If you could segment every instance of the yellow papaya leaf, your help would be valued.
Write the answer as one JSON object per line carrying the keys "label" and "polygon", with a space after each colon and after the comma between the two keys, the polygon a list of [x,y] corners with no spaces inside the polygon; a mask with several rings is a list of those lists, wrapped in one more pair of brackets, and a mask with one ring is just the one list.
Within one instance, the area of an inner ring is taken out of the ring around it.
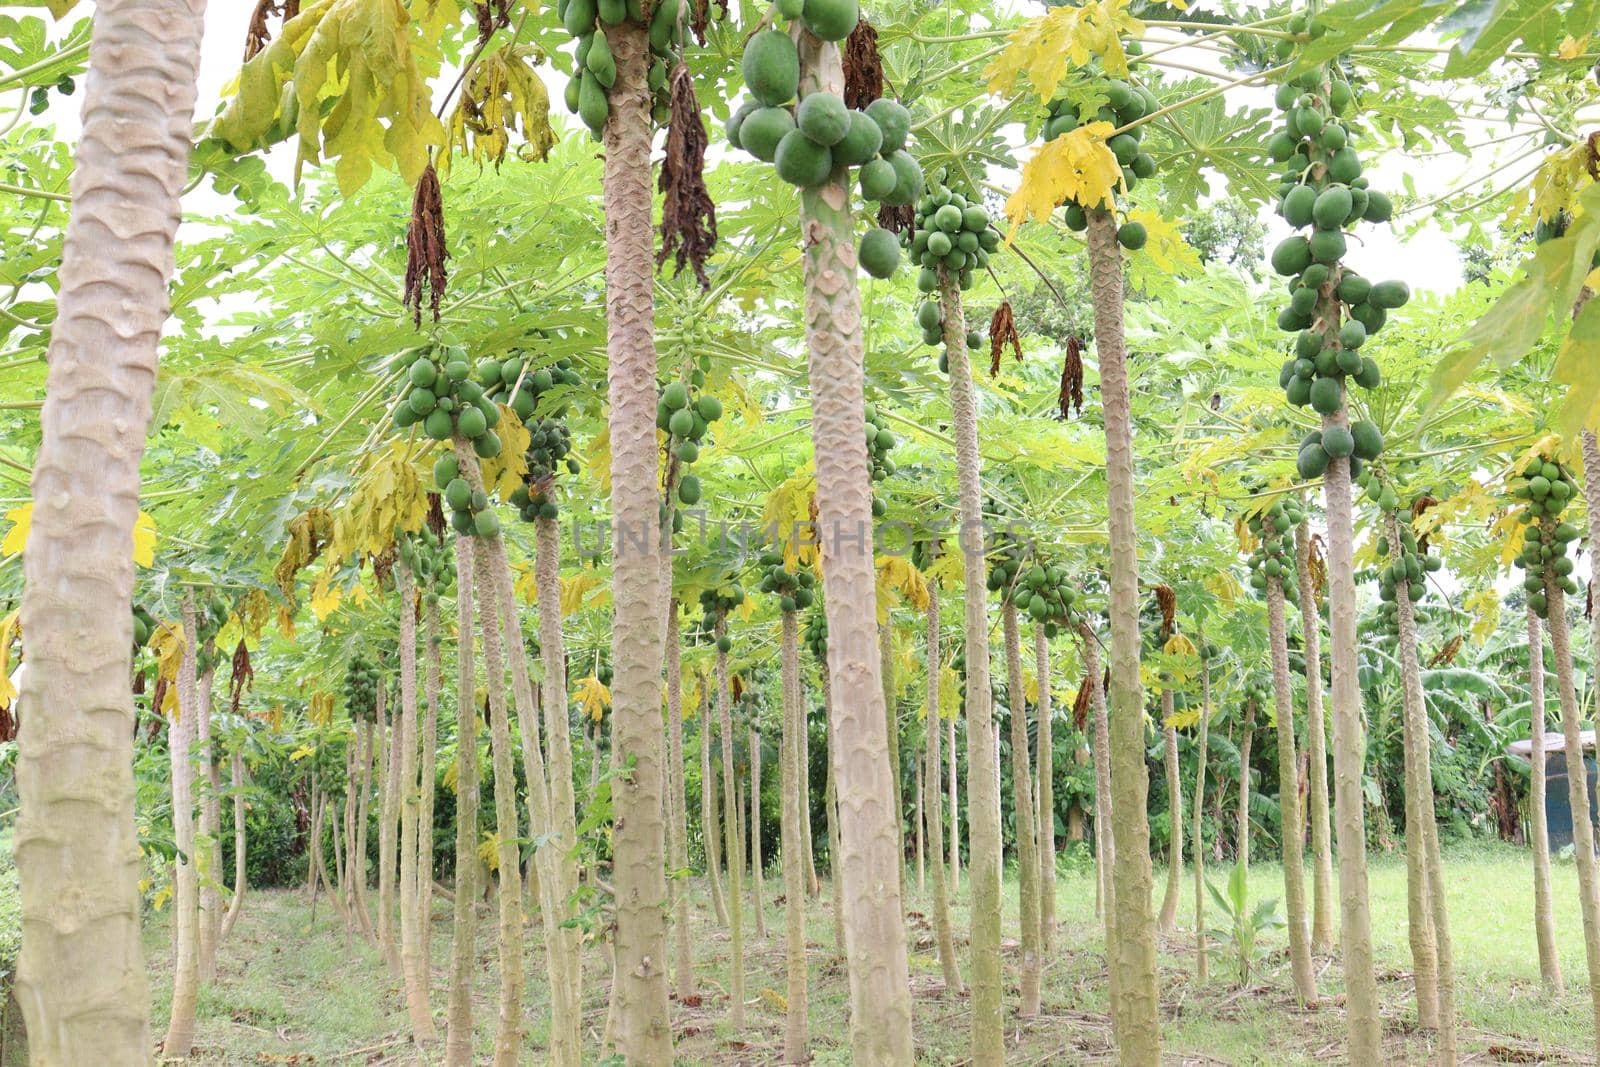
{"label": "yellow papaya leaf", "polygon": [[468,152],[480,166],[487,161],[498,168],[506,156],[513,136],[520,128],[524,142],[518,153],[526,159],[543,161],[557,140],[548,120],[549,102],[547,89],[536,68],[546,60],[545,52],[533,45],[517,45],[500,48],[475,62],[463,80],[455,109],[448,123],[446,150],[439,155],[440,176],[447,174],[455,152]]}
{"label": "yellow papaya leaf", "polygon": [[582,711],[595,722],[601,721],[604,712],[611,702],[610,690],[593,673],[578,682],[573,694],[573,699]]}
{"label": "yellow papaya leaf", "polygon": [[818,557],[817,537],[813,522],[816,482],[814,461],[808,461],[770,491],[763,505],[762,527],[775,533],[778,545],[782,548],[786,566],[791,570],[814,563]]}
{"label": "yellow papaya leaf", "polygon": [[1110,207],[1115,190],[1122,181],[1121,167],[1106,142],[1113,128],[1109,122],[1097,121],[1081,126],[1042,145],[1022,167],[1020,184],[1007,200],[1006,213],[1015,228],[1028,219],[1046,221],[1059,205],[1069,199],[1087,207]]}
{"label": "yellow papaya leaf", "polygon": [[1130,72],[1122,37],[1143,37],[1144,24],[1127,13],[1127,0],[1090,0],[1080,5],[1055,7],[1043,15],[1027,20],[1008,36],[1006,46],[985,72],[990,92],[1004,95],[1014,91],[1019,78],[1025,75],[1042,101],[1051,99],[1070,69],[1086,66],[1096,59],[1109,76],[1124,77]]}
{"label": "yellow papaya leaf", "polygon": [[1194,727],[1199,723],[1202,712],[1197,706],[1178,710],[1164,720],[1164,724],[1178,730],[1184,730]]}
{"label": "yellow papaya leaf", "polygon": [[1573,210],[1578,193],[1595,181],[1589,169],[1589,146],[1587,140],[1581,139],[1568,146],[1553,151],[1544,157],[1528,186],[1512,199],[1507,222],[1516,228],[1528,228],[1538,221],[1551,221],[1563,212]]}
{"label": "yellow papaya leaf", "polygon": [[315,753],[315,748],[308,744],[302,744],[289,754],[288,758],[292,762],[297,762]]}
{"label": "yellow papaya leaf", "polygon": [[[33,504],[29,502],[6,512],[4,518],[12,524],[4,538],[0,540],[0,557],[9,557],[21,554],[24,550],[31,527]],[[155,521],[141,509],[137,516],[133,532],[131,558],[138,565],[148,567],[153,565],[157,531]]]}
{"label": "yellow papaya leaf", "polygon": [[576,574],[558,580],[560,591],[560,605],[563,617],[569,616],[584,608],[585,600],[589,593],[604,584],[600,576],[591,569],[585,569]]}
{"label": "yellow papaya leaf", "polygon": [[133,560],[137,565],[148,568],[154,565],[154,552],[157,540],[157,527],[152,517],[141,510],[137,516],[133,532]]}
{"label": "yellow papaya leaf", "polygon": [[395,441],[366,461],[346,502],[334,519],[332,541],[334,556],[329,564],[366,553],[379,556],[392,545],[397,531],[415,532],[421,529],[428,511],[427,484],[409,447],[404,441]]}
{"label": "yellow papaya leaf", "polygon": [[343,592],[341,588],[333,584],[334,572],[332,566],[324,569],[313,585],[310,596],[310,606],[318,621],[323,621],[338,609],[343,597]]}
{"label": "yellow papaya leaf", "polygon": [[519,487],[523,485],[527,474],[527,450],[531,440],[531,432],[509,408],[502,405],[500,409],[502,416],[494,431],[501,442],[500,452],[494,458],[481,460],[482,477],[486,491],[506,499]]}
{"label": "yellow papaya leaf", "polygon": [[308,705],[308,719],[319,727],[326,727],[331,724],[335,701],[334,693],[327,690],[317,690],[311,695]]}
{"label": "yellow papaya leaf", "polygon": [[1166,642],[1163,650],[1167,655],[1189,657],[1198,655],[1197,649],[1189,639],[1182,634],[1174,633]]}
{"label": "yellow papaya leaf", "polygon": [[1557,58],[1564,60],[1572,60],[1584,54],[1588,48],[1591,35],[1587,34],[1582,38],[1576,38],[1570,35],[1564,37],[1557,49]]}
{"label": "yellow papaya leaf", "polygon": [[601,493],[609,495],[611,483],[611,447],[608,425],[602,425],[599,430],[592,438],[585,452],[584,469],[596,479]]}
{"label": "yellow papaya leaf", "polygon": [[906,556],[882,555],[877,558],[877,590],[878,618],[880,626],[887,622],[889,612],[894,605],[903,601],[919,611],[926,611],[929,601],[929,594],[924,576]]}
{"label": "yellow papaya leaf", "polygon": [[155,893],[151,900],[151,906],[153,910],[159,912],[164,908],[173,893],[173,888],[170,883],[165,885]]}
{"label": "yellow papaya leaf", "polygon": [[157,710],[170,722],[177,723],[181,716],[181,707],[178,694],[178,687],[174,684],[169,684],[164,693],[161,707]]}
{"label": "yellow papaya leaf", "polygon": [[0,619],[0,710],[7,710],[18,694],[10,679],[10,651],[12,643],[20,633],[20,608]]}
{"label": "yellow papaya leaf", "polygon": [[478,855],[481,862],[492,872],[498,870],[500,842],[499,833],[491,831],[484,831],[478,849]]}
{"label": "yellow papaya leaf", "polygon": [[1136,285],[1146,290],[1157,277],[1188,274],[1199,270],[1201,265],[1198,253],[1185,241],[1180,230],[1183,220],[1169,219],[1157,212],[1145,207],[1136,207],[1128,212],[1127,220],[1145,226],[1147,238],[1142,257],[1131,257],[1130,265],[1138,269],[1145,257],[1156,269],[1152,278],[1136,277]]}
{"label": "yellow papaya leaf", "polygon": [[185,645],[184,629],[181,623],[176,621],[159,623],[147,644],[157,659],[159,677],[171,683],[176,681]]}
{"label": "yellow papaya leaf", "polygon": [[1501,601],[1495,590],[1491,586],[1465,596],[1462,607],[1474,616],[1470,629],[1470,637],[1476,647],[1483,647],[1495,631],[1499,625]]}

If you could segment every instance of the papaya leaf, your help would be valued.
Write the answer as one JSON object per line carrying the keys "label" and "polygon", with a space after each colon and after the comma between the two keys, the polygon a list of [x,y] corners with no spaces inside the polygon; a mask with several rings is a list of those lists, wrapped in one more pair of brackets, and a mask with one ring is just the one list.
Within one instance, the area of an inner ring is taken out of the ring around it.
{"label": "papaya leaf", "polygon": [[1007,201],[1006,213],[1014,228],[1027,219],[1045,221],[1059,205],[1069,199],[1090,208],[1108,205],[1116,187],[1121,181],[1121,169],[1106,141],[1113,128],[1109,122],[1092,122],[1064,134],[1045,144],[1023,165],[1020,184]]}
{"label": "papaya leaf", "polygon": [[1071,67],[1081,67],[1098,58],[1108,76],[1127,77],[1129,68],[1121,37],[1143,37],[1144,25],[1126,12],[1127,0],[1096,0],[1076,6],[1061,6],[1024,23],[1008,37],[1006,47],[986,71],[991,93],[1006,94],[1013,92],[1019,79],[1025,75],[1041,99],[1050,100]]}

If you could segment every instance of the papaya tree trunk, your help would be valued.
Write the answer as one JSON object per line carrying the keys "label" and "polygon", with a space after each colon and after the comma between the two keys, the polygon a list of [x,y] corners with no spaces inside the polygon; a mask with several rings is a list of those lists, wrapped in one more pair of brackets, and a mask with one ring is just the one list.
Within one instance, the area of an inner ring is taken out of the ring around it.
{"label": "papaya tree trunk", "polygon": [[809,703],[803,682],[797,677],[797,698],[799,702],[799,775],[797,782],[799,810],[801,815],[801,847],[805,862],[807,896],[814,898],[820,897],[821,887],[816,868],[811,817],[810,766]]}
{"label": "papaya tree trunk", "polygon": [[1526,610],[1530,670],[1529,681],[1530,703],[1530,829],[1534,858],[1534,915],[1536,939],[1539,954],[1541,978],[1547,991],[1560,995],[1563,991],[1563,980],[1558,954],[1552,902],[1551,871],[1546,805],[1546,754],[1544,739],[1547,722],[1544,688],[1543,629],[1538,615],[1530,607]]}
{"label": "papaya tree trunk", "polygon": [[978,448],[976,403],[962,303],[956,280],[940,267],[939,283],[956,453],[964,577],[965,702],[968,806],[972,1017],[971,1026],[971,1059],[981,1067],[1004,1063],[1000,939],[1001,905],[1001,835],[998,812],[998,768],[993,737],[990,651],[988,641],[987,582],[982,508],[981,457]]}
{"label": "papaya tree trunk", "polygon": [[780,762],[782,809],[780,835],[785,901],[785,939],[786,995],[783,1061],[794,1065],[809,1061],[808,984],[805,931],[806,871],[802,856],[801,761],[800,733],[805,729],[798,661],[798,626],[795,612],[787,611],[781,614],[781,658],[783,713],[783,729]]}
{"label": "papaya tree trunk", "polygon": [[1172,690],[1163,688],[1160,700],[1164,740],[1164,766],[1169,802],[1169,830],[1167,878],[1158,923],[1158,931],[1165,936],[1174,931],[1182,879],[1183,833],[1183,809],[1178,750],[1177,730],[1171,724],[1175,701]]}
{"label": "papaya tree trunk", "polygon": [[721,877],[721,834],[716,801],[716,787],[712,760],[714,729],[705,688],[705,680],[702,676],[698,713],[701,766],[700,796],[702,838],[714,910],[719,923],[725,927],[730,924]]}
{"label": "papaya tree trunk", "polygon": [[[683,723],[680,637],[677,599],[669,597],[666,624],[665,650],[668,705],[669,790],[673,801],[673,809],[668,824],[670,861],[674,870],[680,872],[688,870],[687,833],[687,798],[683,743]],[[681,1002],[696,994],[688,881],[681,877],[676,880],[673,902],[675,937],[674,989],[676,998]],[[670,566],[669,554],[662,568],[666,572]]]}
{"label": "papaya tree trunk", "polygon": [[926,895],[926,866],[925,851],[926,823],[923,799],[923,760],[914,760],[913,767],[915,810],[915,855],[919,898]]}
{"label": "papaya tree trunk", "polygon": [[721,650],[721,640],[726,634],[726,619],[719,616],[714,631],[719,646],[716,655],[716,708],[721,742],[724,849],[728,868],[727,902],[730,920],[731,952],[729,983],[729,1024],[736,1035],[744,1029],[744,992],[743,883],[744,846],[740,830],[739,807],[735,775],[730,685],[726,653]]}
{"label": "papaya tree trunk", "polygon": [[939,594],[937,581],[929,581],[928,588],[926,655],[927,670],[926,771],[923,777],[928,828],[928,845],[933,886],[932,893],[934,925],[946,996],[960,995],[964,990],[955,949],[944,866],[942,791],[943,767],[940,752],[941,733],[943,729],[940,684],[941,663]]}
{"label": "papaya tree trunk", "polygon": [[1095,777],[1095,841],[1097,868],[1097,895],[1104,934],[1111,1015],[1114,1028],[1121,1023],[1121,972],[1116,959],[1115,921],[1116,917],[1114,872],[1116,844],[1112,826],[1112,805],[1110,735],[1098,636],[1088,622],[1081,622],[1078,628],[1082,656],[1092,719],[1092,755]]}
{"label": "papaya tree trunk", "polygon": [[1312,886],[1311,941],[1313,951],[1321,953],[1331,951],[1335,941],[1333,871],[1327,768],[1326,733],[1321,668],[1321,622],[1316,586],[1310,567],[1312,542],[1309,521],[1303,521],[1295,528],[1296,568],[1301,616],[1307,711],[1307,745],[1310,840],[1312,849]]}
{"label": "papaya tree trunk", "polygon": [[1036,622],[1032,625],[1038,695],[1036,705],[1037,725],[1037,831],[1039,846],[1040,951],[1042,957],[1048,957],[1052,950],[1056,924],[1056,852],[1052,717],[1051,670],[1048,642],[1043,625]]}
{"label": "papaya tree trunk", "polygon": [[[220,799],[220,767],[216,760],[212,738],[214,673],[213,669],[206,671],[200,681],[198,709],[195,721],[196,735],[196,754],[203,772],[203,788],[199,800],[199,872],[198,965],[199,984],[203,986],[215,981],[217,946],[223,917],[219,889],[221,880]],[[215,650],[208,642],[208,651]]]}
{"label": "papaya tree trunk", "polygon": [[1013,784],[1013,796],[1019,888],[1020,950],[1019,1016],[1027,1019],[1037,1015],[1040,1001],[1039,905],[1038,896],[1039,866],[1034,820],[1037,809],[1031,784],[1032,764],[1027,734],[1026,703],[1020,653],[1018,614],[1014,600],[1006,599],[1002,606],[1002,622],[1006,653]]}
{"label": "papaya tree trunk", "polygon": [[421,732],[420,747],[417,860],[416,881],[421,920],[417,934],[421,958],[424,962],[424,983],[431,988],[432,941],[431,937],[434,859],[434,818],[436,794],[438,714],[442,683],[442,655],[437,602],[433,600],[434,590],[423,598],[425,674],[424,681],[426,705]]}
{"label": "papaya tree trunk", "polygon": [[893,650],[892,608],[889,610],[890,620],[878,627],[878,649],[885,713],[888,760],[892,790],[896,838],[901,843],[898,849],[896,870],[900,895],[903,901],[908,894],[905,882],[906,870],[904,840],[903,797],[901,785],[902,766],[900,761],[897,704],[898,687],[895,676],[895,660]]}
{"label": "papaya tree trunk", "polygon": [[1284,872],[1286,917],[1292,978],[1298,1003],[1304,1007],[1316,1002],[1316,989],[1312,967],[1309,926],[1307,922],[1299,789],[1296,774],[1298,763],[1294,733],[1294,705],[1288,656],[1285,596],[1281,577],[1267,576],[1267,599],[1270,651],[1272,661],[1279,775],[1279,804],[1281,815],[1281,844]]}
{"label": "papaya tree trunk", "polygon": [[763,880],[763,864],[760,817],[761,769],[761,741],[759,733],[753,726],[748,732],[749,770],[749,801],[748,814],[751,863],[751,902],[756,936],[764,938],[766,934],[762,903],[764,895]]}
{"label": "papaya tree trunk", "polygon": [[242,908],[247,885],[247,842],[246,805],[244,793],[245,779],[243,758],[240,751],[234,750],[230,761],[234,842],[234,856],[235,866],[231,900],[219,934],[219,940],[225,940],[235,925]]}
{"label": "papaya tree trunk", "polygon": [[1205,640],[1203,629],[1199,635],[1202,652],[1200,661],[1201,707],[1197,745],[1197,766],[1192,817],[1191,850],[1193,855],[1194,877],[1196,952],[1196,974],[1198,982],[1205,983],[1208,978],[1208,955],[1205,912],[1207,897],[1204,870],[1204,846],[1203,823],[1209,737],[1209,724],[1212,708],[1210,660],[1205,653]]}
{"label": "papaya tree trunk", "polygon": [[26,671],[17,771],[20,812],[14,840],[24,935],[16,986],[35,1063],[142,1063],[150,1049],[148,989],[139,930],[141,858],[134,824],[133,738],[136,715],[130,691],[133,569],[129,548],[139,508],[139,472],[155,383],[158,342],[168,312],[180,194],[187,181],[204,0],[104,0],[96,5],[80,136],[71,183],[72,205],[63,247],[32,493],[36,507],[22,562],[25,586],[21,614]]}
{"label": "papaya tree trunk", "polygon": [[1574,688],[1573,663],[1569,639],[1564,592],[1552,567],[1546,569],[1547,620],[1554,656],[1568,772],[1569,798],[1573,815],[1573,849],[1577,867],[1591,1007],[1597,1025],[1596,1034],[1600,1042],[1600,878],[1594,848],[1594,828],[1589,813],[1588,777],[1580,739],[1579,709]]}
{"label": "papaya tree trunk", "polygon": [[363,724],[364,744],[362,748],[362,772],[359,801],[357,805],[355,846],[351,849],[352,885],[359,927],[374,947],[378,947],[377,931],[373,924],[367,895],[369,803],[372,790],[372,779],[376,760],[384,692],[381,684],[376,699],[375,717]]}
{"label": "papaya tree trunk", "polygon": [[1123,327],[1123,289],[1121,257],[1114,216],[1103,209],[1089,211],[1087,238],[1107,456],[1108,515],[1111,552],[1109,616],[1111,624],[1110,703],[1113,734],[1111,751],[1117,956],[1121,971],[1122,1024],[1117,1035],[1123,1064],[1135,1067],[1159,1063],[1161,1046],[1156,978],[1155,920],[1150,908],[1151,874],[1147,804],[1148,783],[1143,760],[1145,717],[1139,658],[1137,534],[1134,522],[1133,450]]}
{"label": "papaya tree trunk", "polygon": [[[1333,458],[1323,480],[1329,542],[1328,569],[1330,620],[1331,699],[1334,743],[1334,800],[1337,835],[1348,1036],[1347,1056],[1356,1063],[1380,1062],[1381,1028],[1371,937],[1362,785],[1365,747],[1357,657],[1357,611],[1353,546],[1352,494],[1349,458]],[[1336,328],[1338,315],[1328,283],[1319,313]],[[1343,409],[1323,419],[1323,428],[1349,425]]]}
{"label": "papaya tree trunk", "polygon": [[390,759],[397,768],[400,819],[398,903],[403,984],[413,1040],[419,1046],[437,1041],[428,995],[429,962],[424,954],[422,908],[432,897],[419,894],[418,869],[419,808],[418,803],[416,616],[417,599],[414,574],[403,558],[394,566],[399,605],[400,706],[395,732],[397,752]]}
{"label": "papaya tree trunk", "polygon": [[617,1051],[630,1063],[663,1063],[671,1060],[672,1040],[668,1006],[664,819],[662,813],[664,747],[660,688],[663,665],[662,601],[655,412],[657,359],[654,337],[651,138],[653,129],[647,71],[650,62],[644,25],[627,19],[604,30],[617,66],[616,82],[608,92],[609,118],[604,127],[603,209],[606,222],[605,276],[613,542],[612,741],[614,762],[631,770],[613,782],[616,930]]}
{"label": "papaya tree trunk", "polygon": [[[1414,611],[1406,581],[1396,581],[1396,603],[1404,718],[1403,733],[1411,775],[1407,785],[1408,801],[1416,804],[1419,836],[1413,839],[1408,832],[1407,852],[1415,848],[1421,853],[1423,883],[1427,894],[1424,905],[1433,960],[1432,989],[1434,1025],[1439,1030],[1439,1063],[1453,1067],[1457,1058],[1453,949],[1450,938],[1434,805],[1429,729],[1417,647]],[[1398,551],[1401,536],[1395,515],[1387,515],[1387,532],[1391,543]],[[1416,976],[1420,1019],[1423,997],[1422,974]]]}
{"label": "papaya tree trunk", "polygon": [[[837,754],[831,726],[826,734],[828,771],[826,780],[824,801],[829,850],[829,868],[835,953],[843,958],[848,956],[845,937],[843,898],[843,881],[840,875],[840,839],[837,791]],[[819,667],[828,721],[832,722],[832,696],[827,666],[825,661]]]}
{"label": "papaya tree trunk", "polygon": [[[851,1041],[855,1061],[866,1063],[907,1063],[913,1058],[908,956],[899,888],[900,851],[882,684],[875,653],[875,578],[869,472],[865,436],[864,357],[861,304],[856,282],[857,261],[846,169],[841,168],[822,186],[801,191],[800,215],[805,291],[804,304],[819,516],[824,600],[829,635],[827,651],[831,679],[846,698],[829,703],[836,755],[842,889],[847,935]],[[801,91],[843,94],[844,80],[838,46],[800,30]]]}
{"label": "papaya tree trunk", "polygon": [[1248,870],[1250,859],[1250,763],[1257,709],[1254,697],[1247,699],[1238,750],[1239,756],[1239,784],[1236,815],[1235,853],[1237,864]]}
{"label": "papaya tree trunk", "polygon": [[961,876],[961,849],[959,787],[959,756],[955,715],[953,713],[947,722],[947,736],[949,751],[948,788],[949,792],[950,840],[950,892],[953,896],[959,893]]}
{"label": "papaya tree trunk", "polygon": [[[1427,877],[1425,835],[1427,831],[1421,816],[1421,791],[1431,788],[1431,774],[1422,761],[1423,748],[1416,735],[1417,728],[1427,729],[1420,706],[1416,717],[1411,714],[1408,666],[1404,659],[1407,635],[1402,634],[1400,640],[1403,709],[1402,722],[1407,888],[1408,939],[1412,959],[1418,1027],[1436,1031],[1440,1022],[1438,956]],[[1385,533],[1396,553],[1390,560],[1398,559],[1399,543],[1398,525],[1391,519],[1387,520]],[[1414,635],[1410,637],[1414,655]],[[1421,700],[1420,681],[1417,696]],[[1401,591],[1397,589],[1397,605]]]}
{"label": "papaya tree trunk", "polygon": [[[185,593],[182,605],[183,650],[178,671],[178,709],[168,726],[174,844],[178,854],[174,867],[171,919],[175,932],[174,976],[169,1021],[162,1048],[167,1058],[188,1058],[194,1039],[198,989],[198,887],[195,860],[195,821],[190,750],[199,702],[196,672],[196,611],[192,593]],[[141,1049],[136,1058],[144,1057]]]}
{"label": "papaya tree trunk", "polygon": [[473,980],[476,972],[476,875],[480,866],[477,849],[479,786],[477,737],[479,729],[475,700],[476,677],[474,628],[475,552],[468,537],[455,538],[457,585],[458,660],[456,716],[457,726],[455,873],[445,1055],[446,1067],[472,1067],[474,1044]]}
{"label": "papaya tree trunk", "polygon": [[[400,750],[403,739],[400,725],[401,709],[397,708],[385,718],[386,696],[380,696],[378,705],[379,713],[381,784],[379,851],[379,876],[377,929],[380,947],[391,972],[398,979],[403,974],[396,920],[396,868],[401,800],[400,773],[402,762]],[[387,680],[380,684],[380,692],[387,689]]]}

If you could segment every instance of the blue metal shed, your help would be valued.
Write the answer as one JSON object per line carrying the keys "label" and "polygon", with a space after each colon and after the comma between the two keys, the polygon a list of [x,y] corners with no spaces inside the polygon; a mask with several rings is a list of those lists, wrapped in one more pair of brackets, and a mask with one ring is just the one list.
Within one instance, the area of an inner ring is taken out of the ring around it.
{"label": "blue metal shed", "polygon": [[[1570,799],[1565,738],[1561,732],[1546,732],[1543,737],[1546,775],[1546,797],[1545,808],[1549,849],[1556,853],[1571,844],[1573,837],[1573,816]],[[1600,808],[1597,804],[1597,787],[1600,783],[1595,756],[1596,735],[1594,730],[1580,731],[1580,746],[1584,754],[1589,800],[1589,816],[1592,826],[1600,819]],[[1532,740],[1517,740],[1507,747],[1507,752],[1526,760],[1532,757]]]}

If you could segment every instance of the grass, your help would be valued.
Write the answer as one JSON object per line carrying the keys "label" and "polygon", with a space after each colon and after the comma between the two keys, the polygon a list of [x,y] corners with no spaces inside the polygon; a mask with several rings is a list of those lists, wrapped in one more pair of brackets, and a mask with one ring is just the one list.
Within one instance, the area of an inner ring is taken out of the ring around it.
{"label": "grass", "polygon": [[[377,955],[358,938],[346,939],[341,921],[322,901],[313,926],[303,893],[253,893],[219,960],[219,981],[201,995],[196,1053],[200,1061],[231,1064],[299,1062],[392,1064],[430,1062],[408,1044],[403,998]],[[1520,849],[1478,846],[1446,855],[1450,918],[1456,949],[1463,1062],[1593,1063],[1594,1036],[1588,1002],[1575,869],[1569,861],[1555,866],[1555,910],[1567,992],[1556,998],[1542,992],[1532,931],[1531,855]],[[1193,884],[1187,875],[1177,935],[1161,947],[1163,1030],[1168,1062],[1190,1064],[1323,1064],[1343,1061],[1342,977],[1335,958],[1317,960],[1320,1005],[1302,1011],[1290,992],[1283,931],[1269,934],[1249,988],[1237,987],[1232,959],[1214,955],[1208,983],[1194,982]],[[1045,971],[1042,1014],[1028,1023],[1007,1020],[1009,1064],[1113,1063],[1093,872],[1064,866],[1058,885],[1059,935]],[[777,1064],[783,1025],[783,930],[777,878],[767,879],[767,938],[747,937],[747,1027],[737,1036],[726,1028],[725,972],[729,940],[697,893],[693,935],[702,996],[698,1004],[672,1006],[680,1064]],[[1372,857],[1370,885],[1373,928],[1383,1006],[1387,1063],[1426,1063],[1431,1036],[1415,1029],[1405,924],[1405,867],[1398,855]],[[909,926],[919,1063],[955,1065],[967,1058],[967,1000],[944,995],[932,929],[912,874]],[[816,1064],[849,1064],[846,976],[834,945],[827,889],[809,908],[811,1026]],[[492,911],[480,911],[476,1005],[478,1046],[486,1062],[491,1047],[496,984]],[[539,1063],[548,1002],[536,918],[530,925],[524,1062]],[[585,956],[585,1061],[598,1061],[607,990],[603,950],[592,946]],[[146,926],[158,1035],[164,1027],[170,987],[170,936],[164,915]],[[448,904],[436,899],[433,925],[434,1005],[441,1027],[450,936]],[[1265,864],[1251,868],[1251,898],[1281,895],[1281,869]],[[1008,885],[1006,927],[1007,981],[1015,983],[1015,891]],[[967,885],[954,905],[959,950],[965,952]]]}

